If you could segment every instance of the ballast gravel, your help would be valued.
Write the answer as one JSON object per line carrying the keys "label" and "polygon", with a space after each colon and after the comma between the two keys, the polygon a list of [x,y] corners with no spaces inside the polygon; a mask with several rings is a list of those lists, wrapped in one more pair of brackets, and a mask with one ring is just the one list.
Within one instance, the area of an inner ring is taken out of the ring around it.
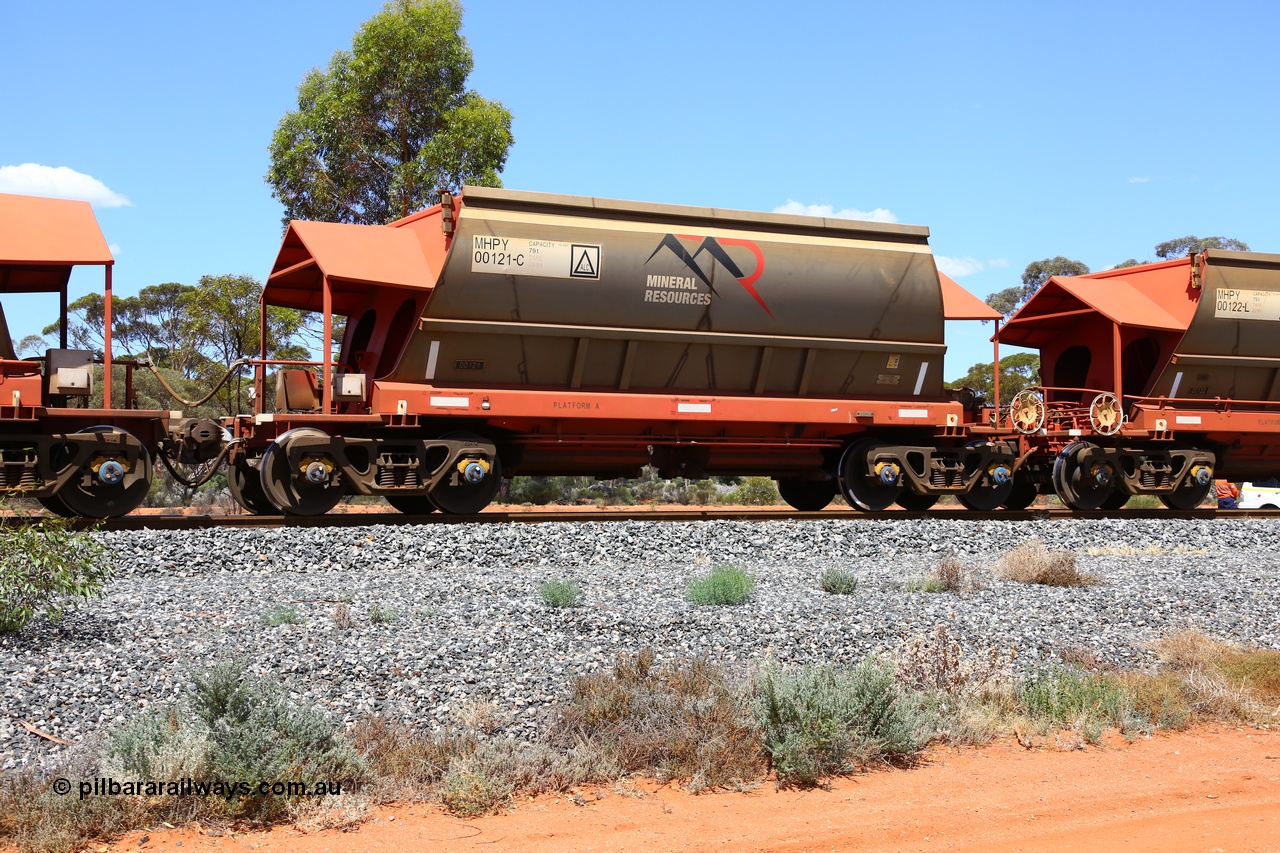
{"label": "ballast gravel", "polygon": [[[0,771],[50,764],[61,748],[26,731],[20,721],[77,744],[148,707],[177,700],[188,690],[188,672],[229,657],[279,679],[297,701],[316,704],[339,726],[375,711],[427,728],[447,725],[475,701],[491,702],[507,737],[535,736],[549,706],[567,695],[573,677],[611,666],[616,656],[650,646],[661,663],[703,657],[744,669],[770,657],[786,665],[855,662],[870,653],[892,654],[907,638],[929,634],[940,623],[970,651],[993,647],[1013,652],[1024,670],[1079,650],[1124,667],[1151,666],[1150,642],[1188,628],[1243,645],[1280,649],[1279,525],[1268,519],[995,521],[869,519],[759,522],[573,522],[95,533],[114,551],[119,570],[102,597],[52,625],[45,620],[0,638]],[[992,571],[1002,555],[1031,538],[1077,554],[1079,568],[1101,578],[1094,586],[1053,588],[1000,580]],[[741,606],[699,606],[684,598],[686,582],[725,563],[744,568],[758,580],[755,597]],[[913,592],[909,582],[929,574],[948,553],[982,577],[983,588],[964,594]],[[542,604],[538,587],[549,580],[574,580],[584,592],[579,606],[555,610]],[[855,573],[860,583],[852,595],[826,595],[817,584],[824,570],[835,567]],[[351,627],[338,624],[345,608]]]}

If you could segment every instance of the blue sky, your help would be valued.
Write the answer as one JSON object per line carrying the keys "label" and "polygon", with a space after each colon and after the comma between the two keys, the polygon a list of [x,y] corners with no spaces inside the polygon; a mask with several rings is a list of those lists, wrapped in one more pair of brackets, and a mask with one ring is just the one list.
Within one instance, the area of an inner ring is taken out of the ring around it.
{"label": "blue sky", "polygon": [[[1280,251],[1280,82],[1275,51],[1280,3],[1114,3],[584,2],[470,0],[463,28],[476,57],[471,86],[513,111],[515,141],[502,179],[511,188],[769,211],[791,202],[868,213],[930,227],[938,264],[979,296],[1016,284],[1026,263],[1062,253],[1100,270],[1127,258],[1149,259],[1155,243],[1185,234],[1234,236],[1260,251]],[[382,4],[379,0],[224,0],[218,3],[9,3],[0,6],[0,30],[8,35],[0,60],[0,191],[29,191],[32,171],[4,169],[29,163],[75,170],[129,201],[114,207],[100,190],[96,213],[116,256],[115,286],[125,294],[165,280],[193,283],[203,274],[243,273],[265,278],[279,245],[281,209],[264,182],[270,136],[307,69],[324,64]],[[990,326],[964,322],[950,327],[947,379],[990,357]],[[15,339],[52,320],[54,304],[25,302],[6,308]],[[102,285],[99,272],[74,277],[72,298]]]}

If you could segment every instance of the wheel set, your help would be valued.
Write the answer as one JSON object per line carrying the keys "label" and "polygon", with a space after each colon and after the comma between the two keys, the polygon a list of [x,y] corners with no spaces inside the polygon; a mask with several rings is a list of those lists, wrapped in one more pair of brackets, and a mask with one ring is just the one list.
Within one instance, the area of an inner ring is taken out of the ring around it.
{"label": "wheel set", "polygon": [[[290,430],[277,437],[256,460],[241,458],[231,464],[228,479],[229,490],[239,505],[251,514],[322,515],[333,509],[349,491],[339,467],[328,448],[330,437],[318,428],[303,427]],[[459,432],[442,436],[442,441],[477,442],[477,452],[460,458],[429,492],[384,495],[394,509],[408,515],[423,515],[438,511],[452,515],[472,515],[480,512],[495,498],[501,485],[502,465],[496,453],[486,456],[482,451],[487,444],[476,436]]]}

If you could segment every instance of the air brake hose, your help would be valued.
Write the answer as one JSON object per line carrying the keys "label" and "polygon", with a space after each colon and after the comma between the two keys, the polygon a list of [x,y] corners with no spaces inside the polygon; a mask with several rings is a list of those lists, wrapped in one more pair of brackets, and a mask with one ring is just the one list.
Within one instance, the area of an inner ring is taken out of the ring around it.
{"label": "air brake hose", "polygon": [[171,387],[155,365],[149,353],[146,357],[139,359],[139,364],[145,365],[155,376],[171,397],[188,408],[198,407],[212,398],[240,368],[250,363],[251,359],[246,358],[238,359],[230,365],[224,375],[207,395],[196,401],[187,400]]}
{"label": "air brake hose", "polygon": [[162,448],[158,454],[160,460],[173,478],[187,488],[194,489],[208,482],[218,470],[234,445],[243,443],[244,439],[234,439],[226,444],[215,459],[208,466],[206,473],[197,479],[189,480],[177,472]]}

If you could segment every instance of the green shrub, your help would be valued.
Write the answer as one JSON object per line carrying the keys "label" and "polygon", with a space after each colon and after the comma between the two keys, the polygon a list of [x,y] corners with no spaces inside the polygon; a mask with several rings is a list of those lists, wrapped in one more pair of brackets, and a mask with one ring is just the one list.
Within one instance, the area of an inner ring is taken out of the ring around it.
{"label": "green shrub", "polygon": [[389,608],[385,608],[378,602],[374,602],[369,609],[368,617],[370,624],[380,624],[392,622],[396,620],[398,616],[396,611]]}
{"label": "green shrub", "polygon": [[41,519],[38,524],[22,524],[0,528],[0,632],[19,631],[41,612],[53,621],[80,604],[101,596],[102,585],[114,575],[115,565],[111,552],[88,533],[75,531],[68,519]]}
{"label": "green shrub", "polygon": [[1096,741],[1107,726],[1117,726],[1126,730],[1141,726],[1145,721],[1138,720],[1130,694],[1121,679],[1110,673],[1084,671],[1074,667],[1051,666],[1038,669],[1021,686],[1018,693],[1020,704],[1032,721],[1044,729],[1061,728],[1083,731],[1087,740]]}
{"label": "green shrub", "polygon": [[917,735],[915,716],[899,689],[892,666],[878,659],[867,659],[850,670],[821,665],[785,671],[772,662],[760,670],[755,714],[763,733],[763,745],[780,785],[815,786],[827,777],[849,772],[872,761],[898,762],[919,750],[922,745]]}
{"label": "green shrub", "polygon": [[942,580],[935,575],[930,575],[923,578],[918,578],[908,579],[906,583],[906,591],[911,592],[936,593],[944,592],[945,590]]}
{"label": "green shrub", "polygon": [[832,594],[845,595],[854,593],[858,585],[858,579],[853,573],[842,569],[828,568],[822,575],[819,581],[820,588],[825,592]]}
{"label": "green shrub", "polygon": [[693,579],[688,582],[686,589],[686,598],[694,603],[702,605],[739,605],[751,598],[754,593],[756,584],[754,577],[740,568],[732,565],[721,565],[713,568],[707,576]]}
{"label": "green shrub", "polygon": [[573,500],[575,490],[574,477],[538,477],[518,476],[511,479],[507,492],[505,502],[515,504],[547,505],[554,503],[568,503]]}
{"label": "green shrub", "polygon": [[297,609],[287,605],[277,605],[262,614],[262,619],[267,625],[273,627],[285,624],[299,624],[304,621]]}
{"label": "green shrub", "polygon": [[[190,717],[179,720],[206,732],[209,743],[207,764],[212,775],[219,778],[268,781],[349,779],[362,774],[362,762],[349,741],[334,730],[318,710],[291,705],[277,681],[248,674],[239,663],[225,662],[190,676],[194,687],[186,704]],[[255,792],[229,805],[237,816],[265,819],[279,817],[287,809],[287,797]]]}
{"label": "green shrub", "polygon": [[736,488],[725,497],[725,502],[750,506],[770,506],[780,504],[782,500],[774,480],[768,477],[758,476],[749,476],[742,478]]}
{"label": "green shrub", "polygon": [[539,595],[543,604],[548,607],[555,608],[563,608],[575,606],[582,598],[582,590],[578,583],[572,580],[553,580],[541,584],[539,588]]}

